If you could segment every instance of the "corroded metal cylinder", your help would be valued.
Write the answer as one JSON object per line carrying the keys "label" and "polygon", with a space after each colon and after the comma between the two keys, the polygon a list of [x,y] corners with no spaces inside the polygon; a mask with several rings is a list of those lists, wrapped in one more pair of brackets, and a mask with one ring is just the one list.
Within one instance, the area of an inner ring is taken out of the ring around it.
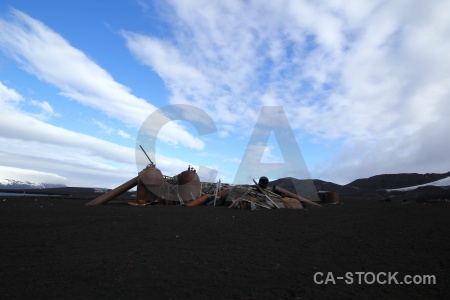
{"label": "corroded metal cylinder", "polygon": [[104,204],[108,202],[129,190],[130,189],[134,187],[138,184],[138,177],[134,177],[136,178],[131,179],[128,181],[105,194],[102,195],[86,204],[87,205],[100,205]]}
{"label": "corroded metal cylinder", "polygon": [[157,186],[162,186],[164,181],[163,176],[160,170],[153,165],[149,165],[139,173],[139,178],[142,182],[142,183],[146,185]]}
{"label": "corroded metal cylinder", "polygon": [[308,199],[302,197],[287,190],[279,187],[278,186],[274,186],[274,190],[284,194],[289,197],[291,197],[295,199],[298,199],[303,204],[307,204],[313,206],[320,206],[318,207],[322,206]]}
{"label": "corroded metal cylinder", "polygon": [[163,187],[164,179],[161,171],[152,164],[150,164],[144,169],[139,173],[139,181],[137,189],[137,200],[154,201],[159,200],[163,198]]}
{"label": "corroded metal cylinder", "polygon": [[209,194],[205,194],[201,196],[192,201],[187,202],[186,205],[187,206],[200,206],[206,204],[209,200],[210,202],[211,195]]}
{"label": "corroded metal cylinder", "polygon": [[339,196],[338,192],[327,192],[326,195],[326,203],[339,203]]}
{"label": "corroded metal cylinder", "polygon": [[200,179],[198,175],[195,170],[189,166],[188,170],[184,171],[177,176],[178,193],[183,201],[190,201],[200,197],[201,193],[201,184]]}
{"label": "corroded metal cylinder", "polygon": [[329,203],[333,204],[335,203],[339,203],[339,194],[338,192],[322,191],[318,193],[320,199],[322,203]]}

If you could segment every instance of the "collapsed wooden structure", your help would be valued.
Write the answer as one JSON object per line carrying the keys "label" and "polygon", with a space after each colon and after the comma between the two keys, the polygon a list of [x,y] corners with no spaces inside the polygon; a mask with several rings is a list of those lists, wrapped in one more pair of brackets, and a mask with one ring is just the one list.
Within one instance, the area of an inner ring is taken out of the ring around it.
{"label": "collapsed wooden structure", "polygon": [[228,200],[232,202],[229,208],[240,208],[242,209],[249,208],[253,210],[262,209],[277,209],[281,208],[296,209],[301,209],[307,206],[321,206],[321,205],[307,199],[280,187],[275,186],[271,189],[266,189],[262,181],[266,177],[261,177],[258,183],[254,180],[255,186],[238,186],[231,189],[228,195]]}
{"label": "collapsed wooden structure", "polygon": [[229,208],[248,209],[256,210],[259,209],[276,209],[280,208],[297,209],[302,209],[305,205],[316,206],[320,205],[282,188],[275,186],[271,190],[267,188],[266,177],[261,177],[258,183],[254,180],[255,185],[242,185],[222,188],[220,181],[218,182],[213,190],[209,189],[202,193],[202,186],[199,177],[194,168],[190,167],[178,175],[173,177],[163,176],[159,169],[156,168],[154,164],[150,164],[136,176],[128,181],[91,201],[85,205],[103,205],[131,189],[137,186],[136,197],[135,201],[129,201],[128,204],[134,206],[163,205],[175,205],[198,206],[207,204],[213,206],[222,206],[226,203],[229,203]]}
{"label": "collapsed wooden structure", "polygon": [[207,204],[213,206],[220,205],[224,205],[225,201],[230,202],[229,208],[273,209],[284,208],[301,209],[304,205],[317,206],[321,206],[316,203],[280,187],[274,186],[271,192],[267,187],[269,182],[267,177],[260,177],[258,184],[253,178],[254,186],[237,186],[222,189],[220,179],[213,191],[202,193],[202,184],[196,170],[190,166],[184,171],[174,177],[164,176],[151,160],[141,146],[142,151],[145,153],[150,162],[137,176],[108,192],[87,203],[86,205],[102,205],[112,200],[122,194],[135,187],[137,188],[135,201],[128,202],[129,205],[136,206],[159,205],[174,205],[197,206]]}

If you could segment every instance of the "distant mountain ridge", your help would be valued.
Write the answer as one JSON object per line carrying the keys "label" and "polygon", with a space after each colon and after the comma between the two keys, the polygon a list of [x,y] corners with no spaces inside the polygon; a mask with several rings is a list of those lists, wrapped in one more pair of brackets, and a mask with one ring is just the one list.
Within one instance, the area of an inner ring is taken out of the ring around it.
{"label": "distant mountain ridge", "polygon": [[[361,199],[384,200],[397,200],[408,201],[413,199],[424,201],[436,199],[450,199],[450,172],[446,173],[432,173],[422,174],[412,173],[386,174],[378,175],[367,178],[358,179],[346,185],[342,185],[317,179],[298,179],[290,177],[282,178],[269,182],[268,187],[271,188],[275,185],[293,192],[297,193],[301,196],[313,200],[318,199],[317,191],[329,191],[338,192],[341,199]],[[14,193],[62,195],[83,198],[96,198],[100,194],[106,192],[106,189],[77,187],[70,187],[60,184],[36,183],[6,179],[0,179],[0,192]],[[123,196],[128,197],[135,193],[131,191]]]}
{"label": "distant mountain ridge", "polygon": [[388,174],[377,175],[367,178],[362,179],[358,179],[346,185],[364,189],[378,190],[395,189],[427,184],[450,176],[450,172],[440,174],[437,173],[428,173],[424,174],[412,173]]}
{"label": "distant mountain ridge", "polygon": [[65,187],[67,186],[62,184],[42,183],[35,183],[27,181],[21,181],[9,179],[0,179],[0,189],[6,190],[13,189],[15,190],[20,189],[41,189],[52,188]]}
{"label": "distant mountain ridge", "polygon": [[341,185],[317,179],[303,179],[301,180],[289,177],[277,179],[269,183],[269,187],[278,186],[294,192],[299,192],[305,189],[310,189],[312,183],[317,191],[333,191],[338,192],[341,198],[375,199],[380,200],[392,199],[405,200],[417,199],[417,201],[421,200],[438,199],[450,199],[450,172],[446,173],[430,173],[422,174],[414,173],[384,174],[356,180],[346,185]]}

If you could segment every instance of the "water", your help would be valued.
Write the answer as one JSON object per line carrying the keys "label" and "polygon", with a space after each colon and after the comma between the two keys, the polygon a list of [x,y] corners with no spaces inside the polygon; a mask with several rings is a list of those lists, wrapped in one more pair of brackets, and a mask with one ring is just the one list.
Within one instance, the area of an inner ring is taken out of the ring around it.
{"label": "water", "polygon": [[27,197],[49,197],[60,196],[62,195],[57,195],[43,194],[39,194],[17,193],[8,193],[0,192],[0,196],[15,196],[20,197],[18,196]]}

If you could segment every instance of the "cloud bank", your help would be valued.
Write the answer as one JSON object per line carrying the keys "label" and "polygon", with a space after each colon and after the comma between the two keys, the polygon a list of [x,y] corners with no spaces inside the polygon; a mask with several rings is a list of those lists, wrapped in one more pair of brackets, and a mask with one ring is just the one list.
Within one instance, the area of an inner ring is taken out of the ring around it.
{"label": "cloud bank", "polygon": [[[41,22],[34,19],[20,11],[13,9],[10,15],[10,20],[0,19],[0,46],[5,53],[21,64],[24,69],[44,81],[60,89],[63,96],[95,109],[132,127],[139,128],[147,116],[158,108],[145,100],[137,97],[130,93],[130,89],[115,81],[111,75],[94,62],[81,51],[73,47],[65,39]],[[185,146],[189,147],[193,146],[202,148],[202,142],[188,133],[180,126],[175,123],[167,124],[164,141],[176,144],[180,143]]]}
{"label": "cloud bank", "polygon": [[449,143],[444,141],[445,131],[450,125],[448,120],[450,88],[450,41],[447,37],[450,32],[450,24],[445,13],[450,7],[450,3],[419,1],[412,6],[408,1],[323,1],[319,2],[299,1],[262,2],[258,1],[170,1],[164,12],[174,39],[168,39],[140,33],[122,32],[130,52],[143,64],[147,65],[159,75],[171,90],[171,103],[186,103],[198,106],[215,116],[222,136],[249,131],[255,120],[262,105],[283,105],[299,138],[306,136],[320,143],[338,142],[340,146],[335,156],[309,167],[314,175],[342,182],[360,177],[386,172],[437,172],[450,170],[450,159],[445,155],[449,149]]}
{"label": "cloud bank", "polygon": [[[450,168],[450,144],[447,140],[450,88],[450,26],[446,13],[450,7],[450,2],[417,0],[414,5],[405,0],[345,1],[340,0],[310,1],[204,1],[171,1],[153,4],[160,14],[152,17],[165,24],[164,34],[151,28],[138,31],[122,26],[118,38],[140,64],[145,65],[162,79],[169,93],[168,104],[189,104],[204,110],[213,118],[218,130],[216,139],[198,138],[179,123],[172,122],[161,129],[160,140],[176,149],[179,145],[194,151],[209,151],[212,144],[218,152],[202,153],[203,157],[217,157],[210,165],[238,164],[239,151],[231,151],[246,144],[262,106],[283,106],[300,147],[318,149],[333,144],[332,154],[305,160],[313,177],[343,183],[359,178],[384,173],[413,172],[447,172]],[[111,118],[134,130],[140,127],[145,118],[157,108],[155,103],[138,97],[83,52],[45,24],[18,10],[13,9],[4,17],[0,17],[0,50],[26,71],[45,83],[57,88],[62,96]],[[117,176],[114,170],[123,169],[125,174],[135,174],[134,150],[105,140],[52,125],[47,122],[58,113],[47,99],[29,99],[10,88],[4,80],[0,85],[0,106],[4,116],[0,119],[1,143],[9,146],[0,151],[0,165],[39,171],[67,178],[72,174],[81,183],[83,176],[93,179],[88,184]],[[174,174],[185,168],[184,156],[191,152],[178,151],[178,155],[162,156],[158,164]],[[102,131],[129,139],[134,137],[125,130],[110,127],[99,120],[92,120]],[[138,1],[143,13],[154,14],[155,10],[146,1]],[[274,148],[270,145],[264,151],[271,161],[278,161],[272,154]],[[24,104],[36,108],[36,113],[25,112]],[[65,162],[72,167],[71,173],[61,167]],[[267,122],[278,122],[275,116]]]}

